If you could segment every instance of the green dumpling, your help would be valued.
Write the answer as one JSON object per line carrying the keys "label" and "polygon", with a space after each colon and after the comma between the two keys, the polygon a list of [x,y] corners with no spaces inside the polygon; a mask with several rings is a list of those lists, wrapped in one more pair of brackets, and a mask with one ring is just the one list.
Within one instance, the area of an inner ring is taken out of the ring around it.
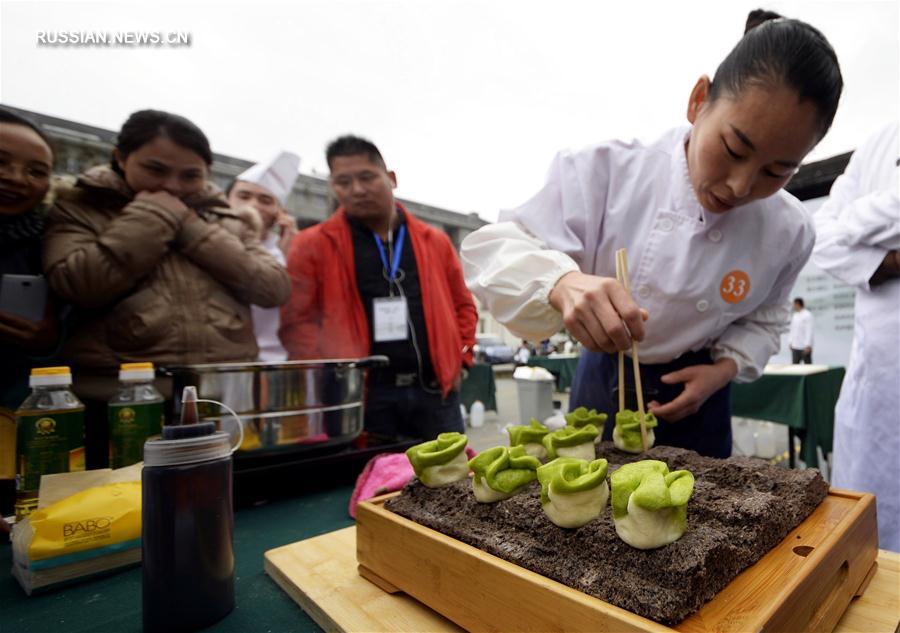
{"label": "green dumpling", "polygon": [[533,417],[528,425],[507,427],[510,439],[510,446],[524,446],[526,453],[540,460],[546,459],[547,455],[546,449],[542,443],[543,438],[551,431]]}
{"label": "green dumpling", "polygon": [[581,428],[589,424],[593,425],[599,429],[602,429],[607,418],[607,413],[598,413],[595,408],[589,410],[585,407],[579,407],[564,415],[567,425],[577,428]]}
{"label": "green dumpling", "polygon": [[678,540],[685,533],[687,504],[693,492],[694,478],[690,471],[682,470],[670,472],[666,463],[655,460],[644,460],[622,466],[611,475],[613,517],[617,533],[622,540],[633,547],[640,549],[650,549],[660,547]]}
{"label": "green dumpling", "polygon": [[537,458],[526,454],[524,447],[520,445],[509,448],[500,446],[485,450],[468,462],[468,467],[474,472],[473,489],[476,499],[483,503],[491,503],[508,498],[518,493],[529,483],[536,479],[536,469],[542,465]]}
{"label": "green dumpling", "polygon": [[541,484],[541,502],[543,510],[552,523],[560,527],[567,528],[580,527],[601,515],[609,497],[609,487],[606,480],[608,465],[607,460],[599,459],[590,461],[567,457],[560,457],[537,469],[537,477]]}
{"label": "green dumpling", "polygon": [[437,439],[414,446],[407,450],[406,454],[418,478],[424,485],[434,488],[451,484],[468,476],[468,463],[465,452],[468,437],[456,432],[438,434]]}
{"label": "green dumpling", "polygon": [[[613,441],[615,446],[621,450],[632,453],[638,453],[642,452],[640,425],[640,416],[639,412],[628,410],[622,410],[617,413],[615,419],[615,426],[613,432]],[[644,418],[647,431],[647,449],[651,448],[655,441],[655,434],[652,429],[658,426],[658,421],[652,413],[646,412]]]}
{"label": "green dumpling", "polygon": [[588,424],[580,428],[572,426],[567,426],[545,435],[543,439],[543,444],[547,451],[549,459],[553,460],[559,457],[572,457],[589,461],[595,460],[596,456],[594,441],[600,434],[596,426]]}

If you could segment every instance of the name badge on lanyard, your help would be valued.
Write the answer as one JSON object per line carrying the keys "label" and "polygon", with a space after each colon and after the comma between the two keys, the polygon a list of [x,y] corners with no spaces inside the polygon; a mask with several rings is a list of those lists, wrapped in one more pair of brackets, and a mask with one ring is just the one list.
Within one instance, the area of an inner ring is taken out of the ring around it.
{"label": "name badge on lanyard", "polygon": [[[408,331],[407,318],[408,310],[406,297],[402,295],[398,297],[390,296],[373,299],[373,333],[375,342],[381,342],[402,341],[408,339]],[[376,234],[374,236],[389,284],[392,294],[392,287],[397,275],[403,247],[406,228],[404,224],[400,229],[397,242],[397,247],[389,266],[387,255],[380,236]]]}

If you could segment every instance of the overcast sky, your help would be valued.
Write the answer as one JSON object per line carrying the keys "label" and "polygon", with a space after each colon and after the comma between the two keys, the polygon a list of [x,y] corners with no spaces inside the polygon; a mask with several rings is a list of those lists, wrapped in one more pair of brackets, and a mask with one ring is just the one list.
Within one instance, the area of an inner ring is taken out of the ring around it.
{"label": "overcast sky", "polygon": [[[331,138],[350,131],[373,139],[399,177],[398,195],[461,212],[474,212],[494,220],[499,209],[518,205],[540,187],[553,154],[563,147],[578,147],[611,138],[651,137],[684,122],[688,94],[699,75],[712,73],[741,35],[747,11],[762,6],[809,22],[824,32],[837,51],[847,86],[832,130],[808,159],[815,160],[850,150],[887,120],[898,117],[898,1],[653,1],[525,1],[327,0],[284,3],[250,2],[18,2],[0,0],[0,102],[116,131],[131,111],[151,107],[186,115],[206,132],[216,152],[259,161],[281,147],[299,153],[302,173],[328,173],[322,151]],[[192,45],[165,47],[38,47],[38,31],[190,32]]]}

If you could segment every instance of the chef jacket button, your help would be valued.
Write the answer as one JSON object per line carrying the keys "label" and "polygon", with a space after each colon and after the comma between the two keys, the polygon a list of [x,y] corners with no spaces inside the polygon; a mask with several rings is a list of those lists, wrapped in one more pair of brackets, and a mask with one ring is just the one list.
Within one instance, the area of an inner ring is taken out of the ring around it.
{"label": "chef jacket button", "polygon": [[669,232],[674,228],[674,224],[672,220],[668,218],[664,218],[659,222],[658,226],[661,231],[665,232]]}
{"label": "chef jacket button", "polygon": [[649,297],[651,293],[650,288],[646,286],[641,286],[638,290],[638,294],[641,298],[645,299]]}
{"label": "chef jacket button", "polygon": [[716,229],[711,229],[708,234],[708,238],[713,242],[720,242],[722,238],[722,232]]}
{"label": "chef jacket button", "polygon": [[699,312],[704,312],[708,309],[709,305],[709,304],[708,300],[702,299],[696,303],[696,307]]}

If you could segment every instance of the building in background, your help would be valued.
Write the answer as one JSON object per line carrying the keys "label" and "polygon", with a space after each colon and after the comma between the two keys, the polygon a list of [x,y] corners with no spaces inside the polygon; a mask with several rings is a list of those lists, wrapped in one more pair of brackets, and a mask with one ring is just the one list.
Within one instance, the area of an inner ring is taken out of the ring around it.
{"label": "building in background", "polygon": [[[5,105],[3,106],[35,122],[52,139],[56,160],[55,172],[76,175],[95,165],[107,163],[110,159],[117,132]],[[287,203],[287,209],[296,219],[301,228],[313,225],[329,217],[335,211],[336,203],[325,178],[300,174]],[[425,204],[397,198],[420,219],[446,232],[457,249],[466,236],[487,223],[475,213],[463,214]],[[214,153],[214,159],[209,178],[224,190],[237,175],[253,165],[252,161]]]}

